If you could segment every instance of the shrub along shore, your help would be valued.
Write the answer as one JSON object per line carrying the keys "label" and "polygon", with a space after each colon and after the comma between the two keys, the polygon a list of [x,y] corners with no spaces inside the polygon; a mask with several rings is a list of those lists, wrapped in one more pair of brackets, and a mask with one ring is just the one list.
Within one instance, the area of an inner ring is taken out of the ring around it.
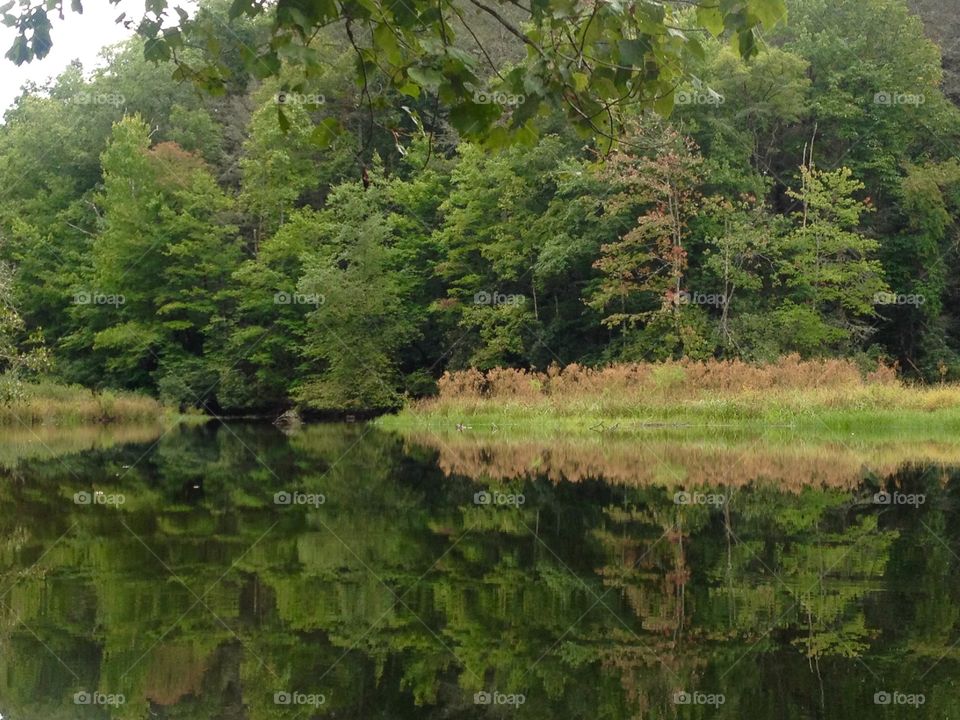
{"label": "shrub along shore", "polygon": [[381,418],[380,425],[391,430],[427,426],[496,431],[511,427],[533,432],[625,431],[667,426],[790,427],[815,432],[903,432],[940,435],[960,430],[960,385],[910,385],[898,379],[894,368],[882,365],[866,370],[849,359],[805,360],[790,355],[774,363],[758,365],[735,361],[684,361],[661,363],[618,364],[596,369],[575,365],[538,372],[512,369],[472,370],[447,373],[438,381],[438,396],[410,403],[399,415]]}

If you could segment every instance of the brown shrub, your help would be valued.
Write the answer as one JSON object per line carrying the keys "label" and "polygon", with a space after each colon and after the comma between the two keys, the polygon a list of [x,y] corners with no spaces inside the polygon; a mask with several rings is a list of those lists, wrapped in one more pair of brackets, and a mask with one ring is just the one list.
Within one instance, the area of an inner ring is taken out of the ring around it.
{"label": "brown shrub", "polygon": [[440,398],[444,400],[492,398],[528,401],[549,397],[559,399],[611,397],[624,399],[654,393],[681,396],[694,396],[712,392],[744,392],[757,391],[855,388],[870,384],[891,385],[898,383],[895,368],[881,365],[865,376],[854,361],[842,359],[803,360],[797,355],[789,355],[769,364],[750,364],[740,360],[676,361],[661,363],[622,363],[594,369],[573,363],[563,368],[553,364],[543,373],[521,369],[495,368],[484,373],[474,369],[445,373],[438,383]]}

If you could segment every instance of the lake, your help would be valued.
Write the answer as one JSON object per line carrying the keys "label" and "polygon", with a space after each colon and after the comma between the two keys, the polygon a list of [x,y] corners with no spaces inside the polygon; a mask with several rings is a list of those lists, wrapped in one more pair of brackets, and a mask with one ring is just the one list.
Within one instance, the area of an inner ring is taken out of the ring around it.
{"label": "lake", "polygon": [[5,720],[112,718],[266,719],[355,718],[960,718],[959,448],[937,443],[807,442],[782,431],[777,439],[678,433],[563,439],[512,437],[509,431],[389,434],[370,424],[313,425],[285,433],[270,425],[212,423],[202,426],[59,430],[7,429],[0,441],[2,484],[0,569],[0,713]]}

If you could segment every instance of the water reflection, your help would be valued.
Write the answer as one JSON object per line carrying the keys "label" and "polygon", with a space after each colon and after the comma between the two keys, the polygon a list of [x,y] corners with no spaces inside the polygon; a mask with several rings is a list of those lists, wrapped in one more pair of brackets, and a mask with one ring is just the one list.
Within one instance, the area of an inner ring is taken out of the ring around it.
{"label": "water reflection", "polygon": [[[668,443],[534,446],[472,438],[398,438],[361,425],[309,427],[288,437],[268,426],[212,424],[151,437],[23,457],[0,472],[0,710],[5,718],[418,718],[507,716],[521,718],[773,718],[960,717],[956,693],[958,618],[956,475],[948,447],[877,448],[866,459],[853,447],[813,448]],[[674,472],[656,468],[659,456]]]}
{"label": "water reflection", "polygon": [[906,464],[935,465],[960,465],[960,446],[957,442],[858,439],[833,433],[824,438],[807,438],[783,432],[754,434],[669,430],[616,434],[538,438],[509,433],[413,431],[406,436],[411,447],[429,448],[437,453],[437,464],[447,474],[507,481],[513,478],[545,478],[553,482],[574,482],[599,478],[615,484],[683,486],[742,486],[768,482],[785,491],[796,492],[812,486],[852,489],[871,479],[890,475]]}
{"label": "water reflection", "polygon": [[68,454],[111,447],[123,444],[152,442],[171,429],[158,423],[140,425],[136,424],[114,426],[102,425],[87,425],[67,427],[18,425],[0,427],[0,468],[11,470],[29,459],[56,458]]}

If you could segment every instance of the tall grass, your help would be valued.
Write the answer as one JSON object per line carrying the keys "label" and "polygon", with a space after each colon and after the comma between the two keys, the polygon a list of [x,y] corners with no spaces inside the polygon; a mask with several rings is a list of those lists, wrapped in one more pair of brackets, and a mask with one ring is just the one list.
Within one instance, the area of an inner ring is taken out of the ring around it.
{"label": "tall grass", "polygon": [[893,368],[882,365],[864,372],[854,361],[837,359],[802,360],[797,356],[788,356],[770,364],[751,364],[736,360],[622,364],[593,369],[577,365],[553,367],[544,372],[497,368],[484,372],[474,370],[446,373],[439,381],[439,396],[412,404],[406,416],[498,420],[534,418],[556,422],[571,418],[621,420],[674,424],[734,423],[748,421],[791,424],[803,419],[816,420],[828,416],[841,425],[869,418],[884,421],[906,412],[923,415],[940,411],[960,419],[960,385],[912,386],[898,379]]}
{"label": "tall grass", "polygon": [[18,398],[8,403],[0,404],[0,424],[7,425],[73,424],[123,422],[147,422],[156,420],[166,413],[165,409],[156,399],[135,393],[107,391],[95,392],[79,386],[59,384],[45,381],[23,386]]}

